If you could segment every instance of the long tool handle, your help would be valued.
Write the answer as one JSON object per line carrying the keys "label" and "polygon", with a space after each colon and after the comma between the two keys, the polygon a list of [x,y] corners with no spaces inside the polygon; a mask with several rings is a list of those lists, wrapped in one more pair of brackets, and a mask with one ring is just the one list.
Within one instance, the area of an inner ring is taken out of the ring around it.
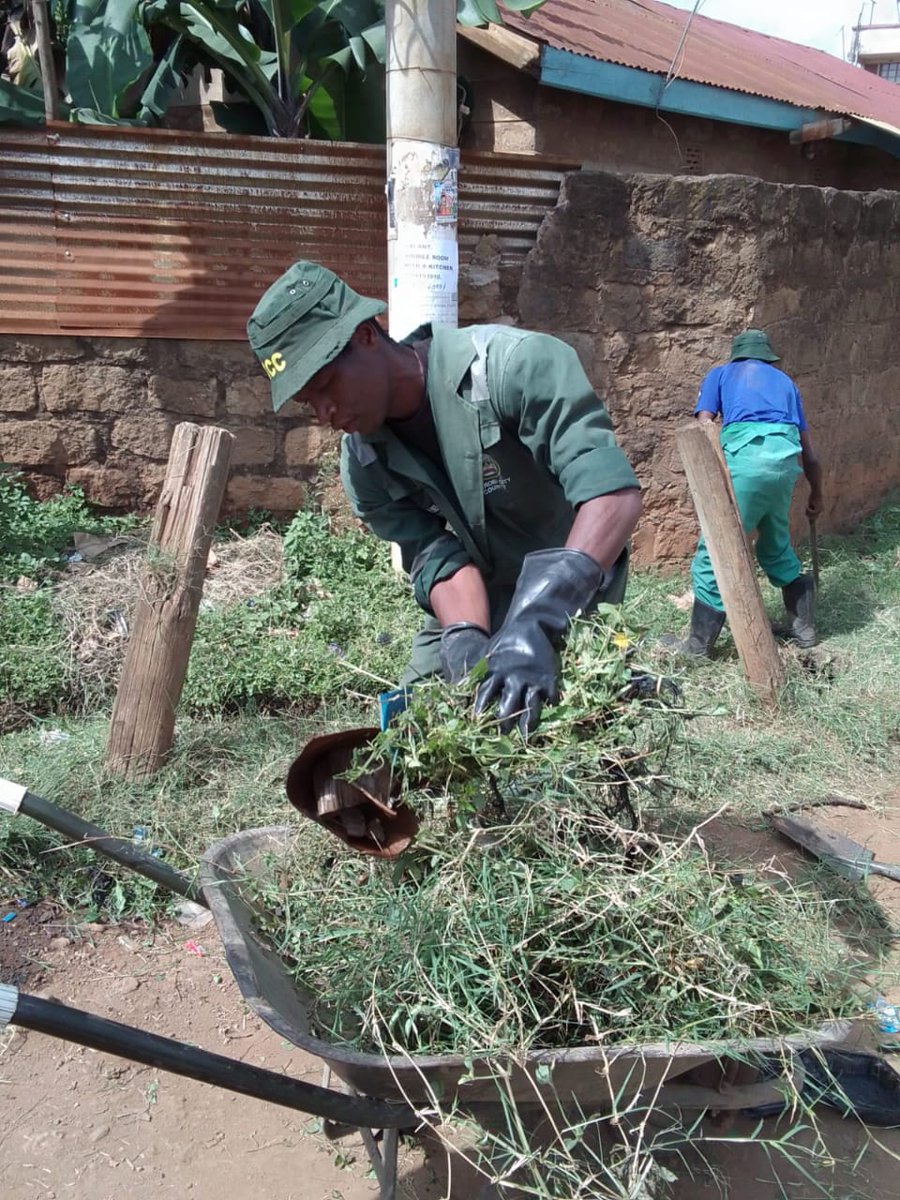
{"label": "long tool handle", "polygon": [[867,870],[869,874],[874,874],[900,882],[900,866],[893,864],[887,864],[874,861],[867,863]]}
{"label": "long tool handle", "polygon": [[810,545],[813,576],[816,587],[818,587],[819,581],[819,555],[816,522],[816,517],[809,517]]}
{"label": "long tool handle", "polygon": [[403,1104],[343,1094],[116,1022],[58,1003],[23,994],[11,986],[0,983],[0,1031],[9,1023],[150,1066],[336,1122],[368,1129],[415,1128],[420,1122],[414,1110]]}
{"label": "long tool handle", "polygon": [[142,851],[131,842],[111,836],[99,827],[87,822],[47,800],[10,781],[0,779],[0,810],[14,814],[21,813],[60,833],[71,843],[80,843],[150,879],[169,891],[206,906],[201,891],[190,878],[157,858]]}

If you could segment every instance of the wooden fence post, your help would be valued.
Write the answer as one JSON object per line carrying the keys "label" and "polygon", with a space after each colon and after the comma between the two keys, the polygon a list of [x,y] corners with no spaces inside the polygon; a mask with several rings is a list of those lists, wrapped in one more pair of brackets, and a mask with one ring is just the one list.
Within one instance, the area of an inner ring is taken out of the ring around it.
{"label": "wooden fence post", "polygon": [[57,82],[51,42],[47,0],[32,0],[32,11],[34,22],[43,92],[46,124],[59,118],[58,105]]}
{"label": "wooden fence post", "polygon": [[704,537],[737,649],[751,688],[767,703],[774,704],[785,681],[784,670],[765,610],[755,571],[754,561],[735,501],[724,459],[707,431],[695,421],[679,430],[676,439]]}
{"label": "wooden fence post", "polygon": [[107,747],[106,766],[113,772],[135,778],[152,774],[163,762],[172,746],[176,713],[188,665],[210,546],[228,475],[233,437],[223,429],[180,423],[174,430],[166,473],[147,552],[131,636],[113,710]]}

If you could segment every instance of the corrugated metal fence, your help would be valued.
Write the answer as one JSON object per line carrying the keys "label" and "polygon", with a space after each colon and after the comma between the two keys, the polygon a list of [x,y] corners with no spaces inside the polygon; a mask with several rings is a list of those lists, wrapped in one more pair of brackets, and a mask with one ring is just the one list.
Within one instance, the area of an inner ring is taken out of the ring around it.
{"label": "corrugated metal fence", "polygon": [[[244,340],[246,320],[261,292],[292,260],[305,257],[324,262],[365,293],[384,296],[386,279],[385,157],[383,147],[152,130],[59,125],[37,130],[0,129],[0,332]],[[533,246],[542,218],[556,203],[563,173],[576,165],[562,160],[468,153],[460,171],[460,257],[465,264],[481,235],[496,234],[503,261],[521,260]]]}

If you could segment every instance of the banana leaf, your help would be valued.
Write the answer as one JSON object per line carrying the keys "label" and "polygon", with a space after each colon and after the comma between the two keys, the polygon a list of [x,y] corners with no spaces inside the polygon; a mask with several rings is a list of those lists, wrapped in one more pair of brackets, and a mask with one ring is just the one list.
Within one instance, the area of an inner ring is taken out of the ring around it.
{"label": "banana leaf", "polygon": [[153,57],[148,35],[140,17],[138,0],[84,0],[76,6],[67,44],[66,83],[74,119],[99,123],[118,123],[123,116],[123,98],[153,66]]}
{"label": "banana leaf", "polygon": [[0,79],[0,124],[10,124],[22,126],[39,125],[44,123],[44,103],[42,93],[15,85],[6,80]]}

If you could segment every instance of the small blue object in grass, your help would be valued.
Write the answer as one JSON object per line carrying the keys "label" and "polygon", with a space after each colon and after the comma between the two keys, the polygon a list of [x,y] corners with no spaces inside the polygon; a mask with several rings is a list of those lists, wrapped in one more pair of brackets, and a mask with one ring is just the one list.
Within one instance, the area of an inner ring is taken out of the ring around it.
{"label": "small blue object in grass", "polygon": [[900,1033],[900,1007],[890,1003],[883,997],[879,995],[869,1006],[874,1012],[877,1028],[881,1033],[890,1034]]}
{"label": "small blue object in grass", "polygon": [[14,920],[17,915],[15,912],[11,912],[4,915],[2,919],[2,923],[8,923]]}
{"label": "small blue object in grass", "polygon": [[380,727],[382,731],[386,730],[393,718],[403,712],[407,707],[413,690],[409,688],[400,688],[380,694],[378,698],[379,702]]}
{"label": "small blue object in grass", "polygon": [[[150,842],[150,830],[147,826],[136,825],[133,829],[133,841],[138,844]],[[152,846],[148,846],[151,857],[158,858],[165,858],[165,848]]]}

